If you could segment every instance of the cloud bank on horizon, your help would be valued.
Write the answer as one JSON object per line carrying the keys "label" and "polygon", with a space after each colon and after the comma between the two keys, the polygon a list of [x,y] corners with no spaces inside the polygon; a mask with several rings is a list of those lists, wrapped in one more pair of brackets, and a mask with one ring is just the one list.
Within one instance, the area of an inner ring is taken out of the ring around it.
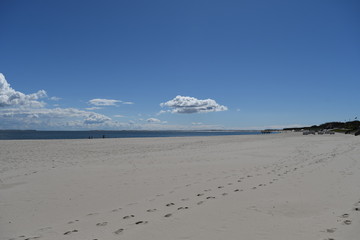
{"label": "cloud bank on horizon", "polygon": [[[10,85],[7,81],[4,75],[0,72],[0,121],[1,119],[0,129],[26,129],[30,128],[41,129],[80,129],[106,126],[119,128],[120,127],[127,127],[127,124],[115,122],[112,122],[108,116],[94,112],[81,110],[74,108],[47,108],[45,102],[38,100],[47,98],[47,94],[45,90],[39,90],[38,92],[30,94],[25,94],[14,89]],[[97,102],[95,98],[95,103],[100,103],[101,106],[114,104],[114,100],[99,99],[102,100]],[[56,101],[61,99],[57,97],[50,97],[49,100]]]}
{"label": "cloud bank on horizon", "polygon": [[[58,97],[49,97],[44,89],[35,93],[27,94],[14,90],[7,81],[4,75],[0,73],[0,129],[37,129],[41,130],[54,129],[66,130],[69,129],[73,130],[82,129],[195,129],[199,127],[203,129],[216,127],[221,129],[221,126],[215,125],[198,124],[182,125],[170,124],[166,121],[150,116],[146,119],[132,119],[127,122],[119,122],[106,115],[95,112],[93,110],[99,110],[105,107],[113,107],[119,104],[131,105],[134,102],[126,102],[114,99],[95,98],[86,102],[94,107],[88,107],[83,110],[72,107],[66,108],[57,107],[53,108],[47,106],[45,100],[58,101],[62,99]],[[167,112],[183,114],[217,112],[229,110],[227,107],[219,104],[214,99],[206,99],[202,100],[197,98],[179,95],[173,99],[160,104],[161,107],[171,109],[163,112]],[[113,118],[124,117],[124,115],[114,114]]]}

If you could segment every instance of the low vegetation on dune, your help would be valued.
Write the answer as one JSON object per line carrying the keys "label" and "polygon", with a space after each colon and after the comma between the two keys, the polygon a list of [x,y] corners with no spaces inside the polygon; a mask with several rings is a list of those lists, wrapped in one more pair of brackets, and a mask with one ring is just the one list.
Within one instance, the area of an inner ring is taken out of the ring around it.
{"label": "low vegetation on dune", "polygon": [[295,128],[285,128],[282,130],[293,130],[298,131],[303,130],[314,131],[319,132],[317,131],[322,131],[331,130],[337,132],[343,132],[341,133],[360,135],[360,121],[356,120],[357,121],[341,122],[332,122],[324,123],[320,125],[314,125],[309,127]]}

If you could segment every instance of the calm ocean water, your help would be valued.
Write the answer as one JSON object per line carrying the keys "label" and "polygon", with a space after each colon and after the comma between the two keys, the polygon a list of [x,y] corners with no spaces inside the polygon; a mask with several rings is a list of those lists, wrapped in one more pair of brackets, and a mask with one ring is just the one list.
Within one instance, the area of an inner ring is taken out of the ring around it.
{"label": "calm ocean water", "polygon": [[199,131],[0,131],[0,140],[8,140],[31,139],[76,139],[99,138],[128,138],[151,137],[176,137],[199,136],[213,136],[236,135],[250,135],[261,134],[260,131]]}

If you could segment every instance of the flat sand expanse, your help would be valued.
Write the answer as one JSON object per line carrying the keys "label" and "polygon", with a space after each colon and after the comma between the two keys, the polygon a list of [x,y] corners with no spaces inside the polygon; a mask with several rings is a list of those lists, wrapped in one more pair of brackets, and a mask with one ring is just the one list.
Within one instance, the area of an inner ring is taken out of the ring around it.
{"label": "flat sand expanse", "polygon": [[249,240],[360,239],[360,137],[339,134],[308,136],[292,133],[284,133],[273,135],[202,137],[113,139],[0,141],[0,239],[9,240],[41,239],[90,240],[132,239],[137,240],[180,240],[188,239],[199,240],[242,239]]}

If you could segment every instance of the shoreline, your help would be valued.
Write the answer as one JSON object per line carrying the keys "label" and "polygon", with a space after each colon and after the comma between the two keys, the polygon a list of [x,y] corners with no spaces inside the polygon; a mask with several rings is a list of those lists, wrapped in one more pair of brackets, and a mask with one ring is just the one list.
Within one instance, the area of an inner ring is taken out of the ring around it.
{"label": "shoreline", "polygon": [[356,239],[359,233],[360,212],[354,210],[355,205],[360,205],[360,147],[360,138],[341,134],[329,136],[303,136],[296,132],[265,135],[243,135],[200,137],[138,138],[115,138],[90,141],[86,139],[46,140],[0,140],[0,175],[0,239],[7,239],[91,239],[204,239],[234,239],[240,237],[246,239]]}
{"label": "shoreline", "polygon": [[[19,130],[1,131],[0,129],[0,140],[21,140],[54,139],[80,139],[117,138],[130,138],[165,137],[177,137],[210,136],[244,135],[249,135],[264,134],[264,131],[256,130],[130,130],[112,131],[108,130],[76,131],[38,131],[34,130],[30,131],[17,131]],[[278,133],[279,131],[266,132],[265,133]]]}

